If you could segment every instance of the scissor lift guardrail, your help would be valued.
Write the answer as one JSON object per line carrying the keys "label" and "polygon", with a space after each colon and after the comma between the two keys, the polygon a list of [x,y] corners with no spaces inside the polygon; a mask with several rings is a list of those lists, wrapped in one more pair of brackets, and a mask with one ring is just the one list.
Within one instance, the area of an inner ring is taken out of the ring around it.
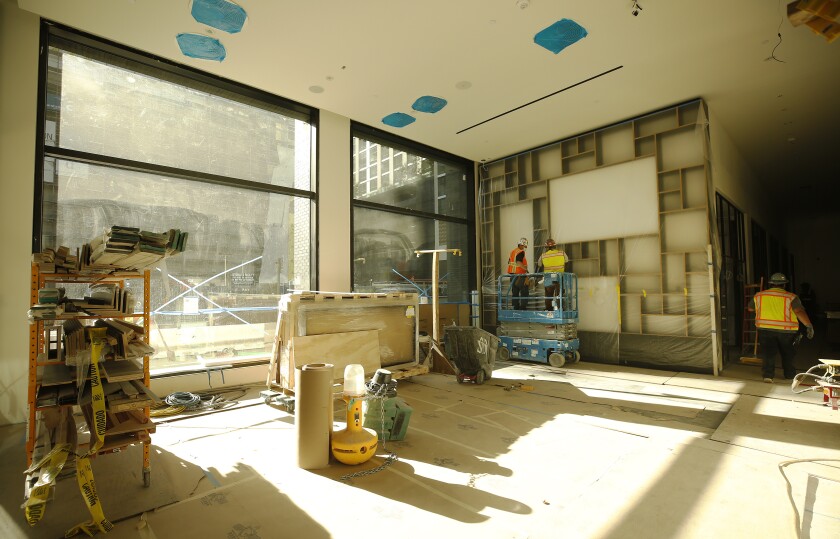
{"label": "scissor lift guardrail", "polygon": [[[541,362],[557,367],[563,366],[567,361],[576,363],[580,358],[577,334],[578,312],[578,288],[577,277],[574,273],[558,272],[515,274],[503,275],[499,277],[498,294],[499,301],[497,317],[499,324],[497,334],[501,341],[502,347],[499,351],[499,359],[504,360],[510,358]],[[530,295],[526,299],[513,296],[514,279],[530,279],[533,284],[541,279],[544,284],[559,284],[557,296],[537,295]],[[553,306],[549,311],[545,309],[545,300],[550,300]],[[521,308],[514,308],[515,299]]]}

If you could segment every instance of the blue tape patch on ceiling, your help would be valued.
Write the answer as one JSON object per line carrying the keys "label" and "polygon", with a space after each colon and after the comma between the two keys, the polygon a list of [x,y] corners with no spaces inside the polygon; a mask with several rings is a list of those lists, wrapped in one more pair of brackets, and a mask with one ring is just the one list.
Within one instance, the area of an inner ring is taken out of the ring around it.
{"label": "blue tape patch on ceiling", "polygon": [[415,121],[415,118],[407,114],[398,112],[387,115],[381,120],[384,124],[392,127],[401,128],[411,124]]}
{"label": "blue tape patch on ceiling", "polygon": [[226,50],[223,44],[217,39],[198,34],[182,33],[176,36],[177,41],[182,53],[186,56],[193,58],[218,61],[220,62],[224,60],[226,56]]}
{"label": "blue tape patch on ceiling", "polygon": [[437,113],[447,105],[447,101],[442,98],[431,96],[422,96],[416,100],[412,106],[412,109],[420,112],[429,113]]}
{"label": "blue tape patch on ceiling", "polygon": [[245,10],[238,5],[228,0],[193,0],[191,11],[192,16],[198,22],[229,33],[237,33],[241,31],[247,17]]}
{"label": "blue tape patch on ceiling", "polygon": [[586,37],[589,33],[584,28],[574,21],[569,19],[561,19],[539,32],[534,37],[534,42],[539,45],[556,54],[569,46]]}

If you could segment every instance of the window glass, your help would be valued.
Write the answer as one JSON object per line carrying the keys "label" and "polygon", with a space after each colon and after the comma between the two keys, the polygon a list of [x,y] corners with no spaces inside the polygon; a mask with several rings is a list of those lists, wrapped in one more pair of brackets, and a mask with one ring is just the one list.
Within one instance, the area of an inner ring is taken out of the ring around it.
{"label": "window glass", "polygon": [[457,166],[405,151],[364,138],[354,137],[354,198],[358,200],[448,216],[467,218],[466,207],[468,188],[463,165]]}
{"label": "window glass", "polygon": [[445,253],[439,255],[440,295],[450,301],[464,301],[469,300],[468,269],[470,242],[467,225],[357,207],[354,211],[354,289],[359,292],[408,291],[430,296],[432,269],[432,254],[415,255],[415,250],[452,249],[462,249],[462,256]]}
{"label": "window glass", "polygon": [[[301,198],[258,192],[58,160],[46,168],[53,175],[55,215],[55,238],[44,238],[44,244],[81,246],[116,223],[161,233],[174,227],[189,232],[187,251],[167,259],[151,274],[152,345],[157,350],[151,362],[155,371],[199,364],[204,360],[227,354],[234,360],[268,359],[273,345],[279,295],[293,288],[308,288],[310,280],[310,201]],[[138,292],[136,310],[142,310],[142,297]]]}
{"label": "window glass", "polygon": [[167,74],[168,81],[142,71],[136,63],[112,57],[85,47],[69,45],[65,48],[51,47],[48,74],[47,144],[69,149],[246,180],[306,190],[310,189],[310,137],[306,121],[276,112],[266,104],[243,103],[215,88],[213,93],[197,84],[187,85],[187,80]]}
{"label": "window glass", "polygon": [[[279,99],[221,81],[216,88],[209,77],[176,68],[160,69],[155,59],[125,53],[89,38],[83,46],[65,31],[52,29],[47,64],[44,136],[43,180],[38,190],[42,212],[37,237],[41,248],[69,247],[73,252],[116,224],[160,233],[175,228],[190,233],[186,251],[166,259],[152,272],[150,341],[157,351],[151,359],[152,373],[194,369],[223,358],[226,363],[269,359],[273,345],[279,296],[291,289],[313,288],[312,252],[314,195],[311,191],[313,154],[311,112],[299,105],[280,106]],[[85,152],[83,163],[72,151]],[[143,295],[135,294],[139,311]]]}

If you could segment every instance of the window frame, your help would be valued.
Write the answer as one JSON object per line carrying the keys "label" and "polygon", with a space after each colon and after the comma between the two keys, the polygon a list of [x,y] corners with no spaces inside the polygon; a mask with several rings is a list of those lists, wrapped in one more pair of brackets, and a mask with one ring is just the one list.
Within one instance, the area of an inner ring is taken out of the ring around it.
{"label": "window frame", "polygon": [[86,46],[109,55],[139,63],[153,71],[188,79],[202,86],[220,89],[224,92],[240,95],[244,104],[250,102],[267,104],[282,109],[291,116],[307,121],[312,132],[312,153],[317,152],[318,110],[242,84],[225,79],[134,49],[47,21],[42,19],[40,39],[36,142],[36,161],[34,183],[32,253],[41,252],[42,246],[44,160],[51,158],[109,167],[182,179],[308,199],[313,206],[311,231],[310,266],[313,270],[309,280],[314,283],[317,279],[317,253],[315,247],[317,231],[318,180],[317,167],[311,167],[310,191],[197,171],[46,145],[44,139],[47,102],[47,87],[49,52],[54,39]]}
{"label": "window frame", "polygon": [[[32,253],[42,252],[45,228],[44,217],[45,192],[44,187],[45,163],[51,159],[111,168],[245,190],[249,192],[294,197],[309,204],[309,286],[317,289],[318,275],[317,237],[319,216],[318,211],[319,195],[318,154],[319,113],[318,109],[223,78],[41,18],[37,95],[33,211]],[[247,105],[258,107],[308,124],[310,147],[309,190],[181,168],[48,145],[45,140],[48,108],[48,91],[50,48],[55,45],[62,49],[62,43],[86,47],[108,56],[138,64],[143,74],[216,95]],[[206,370],[199,365],[191,365],[189,369],[165,370],[152,376],[162,377]],[[233,366],[238,367],[269,363],[265,360],[236,362]]]}
{"label": "window frame", "polygon": [[[476,188],[475,183],[475,163],[469,160],[361,123],[351,121],[350,132],[350,164],[349,185],[351,210],[349,238],[350,246],[350,261],[351,285],[355,287],[356,278],[354,265],[352,261],[356,259],[355,246],[355,208],[367,209],[446,222],[466,225],[468,237],[476,238],[475,207]],[[466,217],[456,217],[443,214],[356,199],[353,178],[355,167],[354,138],[360,138],[390,147],[401,152],[422,157],[453,166],[463,168],[467,187],[465,195]],[[469,296],[470,291],[475,290],[477,281],[476,272],[477,242],[469,246],[467,260],[468,290],[464,291]]]}

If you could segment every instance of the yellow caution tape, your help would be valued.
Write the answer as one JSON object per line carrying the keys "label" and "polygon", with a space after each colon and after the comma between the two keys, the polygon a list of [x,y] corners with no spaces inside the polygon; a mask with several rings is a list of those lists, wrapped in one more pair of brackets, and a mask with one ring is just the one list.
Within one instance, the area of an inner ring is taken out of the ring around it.
{"label": "yellow caution tape", "polygon": [[[107,424],[107,418],[105,408],[105,398],[99,368],[99,363],[106,335],[106,328],[90,328],[89,332],[91,340],[91,362],[90,366],[91,382],[91,400],[93,415],[93,424],[90,429],[95,438],[91,444],[87,455],[95,455],[104,443],[104,437]],[[79,524],[65,533],[66,538],[72,537],[80,533],[92,536],[98,531],[105,533],[111,530],[113,526],[105,517],[103,509],[97,494],[92,470],[89,458],[85,457],[77,457],[77,480],[80,491],[93,520]]]}
{"label": "yellow caution tape", "polygon": [[91,430],[95,435],[95,440],[89,449],[88,455],[95,454],[104,443],[104,436],[106,428],[107,420],[105,408],[105,398],[98,364],[99,362],[107,328],[92,328],[89,330],[91,337],[91,362],[90,366],[91,380],[91,393],[94,425]]}
{"label": "yellow caution tape", "polygon": [[93,536],[98,531],[106,533],[113,528],[113,524],[105,518],[103,509],[97,494],[90,461],[87,457],[81,457],[77,459],[77,481],[84,500],[92,517],[92,520],[78,525],[72,528],[65,533],[65,538],[72,537],[80,533],[84,533],[89,536]]}
{"label": "yellow caution tape", "polygon": [[24,506],[26,519],[30,526],[34,526],[43,516],[48,498],[53,484],[66,463],[66,459],[70,452],[70,444],[63,443],[57,445],[39,461],[28,468],[24,473],[30,473],[42,468],[40,477],[35,485],[31,490],[28,498]]}
{"label": "yellow caution tape", "polygon": [[[59,444],[47,455],[27,470],[27,474],[43,467],[38,483],[31,489],[29,498],[25,505],[26,520],[33,527],[43,516],[46,502],[55,479],[63,467],[70,452],[70,444]],[[95,437],[87,455],[96,454],[103,445],[107,422],[105,399],[99,367],[99,363],[106,333],[106,328],[88,328],[91,339],[91,359],[90,370],[93,423],[91,430]],[[76,472],[79,488],[93,520],[75,526],[65,533],[66,539],[81,533],[91,536],[99,531],[106,533],[113,528],[113,524],[105,517],[103,508],[97,494],[92,470],[89,458],[77,456]]]}

